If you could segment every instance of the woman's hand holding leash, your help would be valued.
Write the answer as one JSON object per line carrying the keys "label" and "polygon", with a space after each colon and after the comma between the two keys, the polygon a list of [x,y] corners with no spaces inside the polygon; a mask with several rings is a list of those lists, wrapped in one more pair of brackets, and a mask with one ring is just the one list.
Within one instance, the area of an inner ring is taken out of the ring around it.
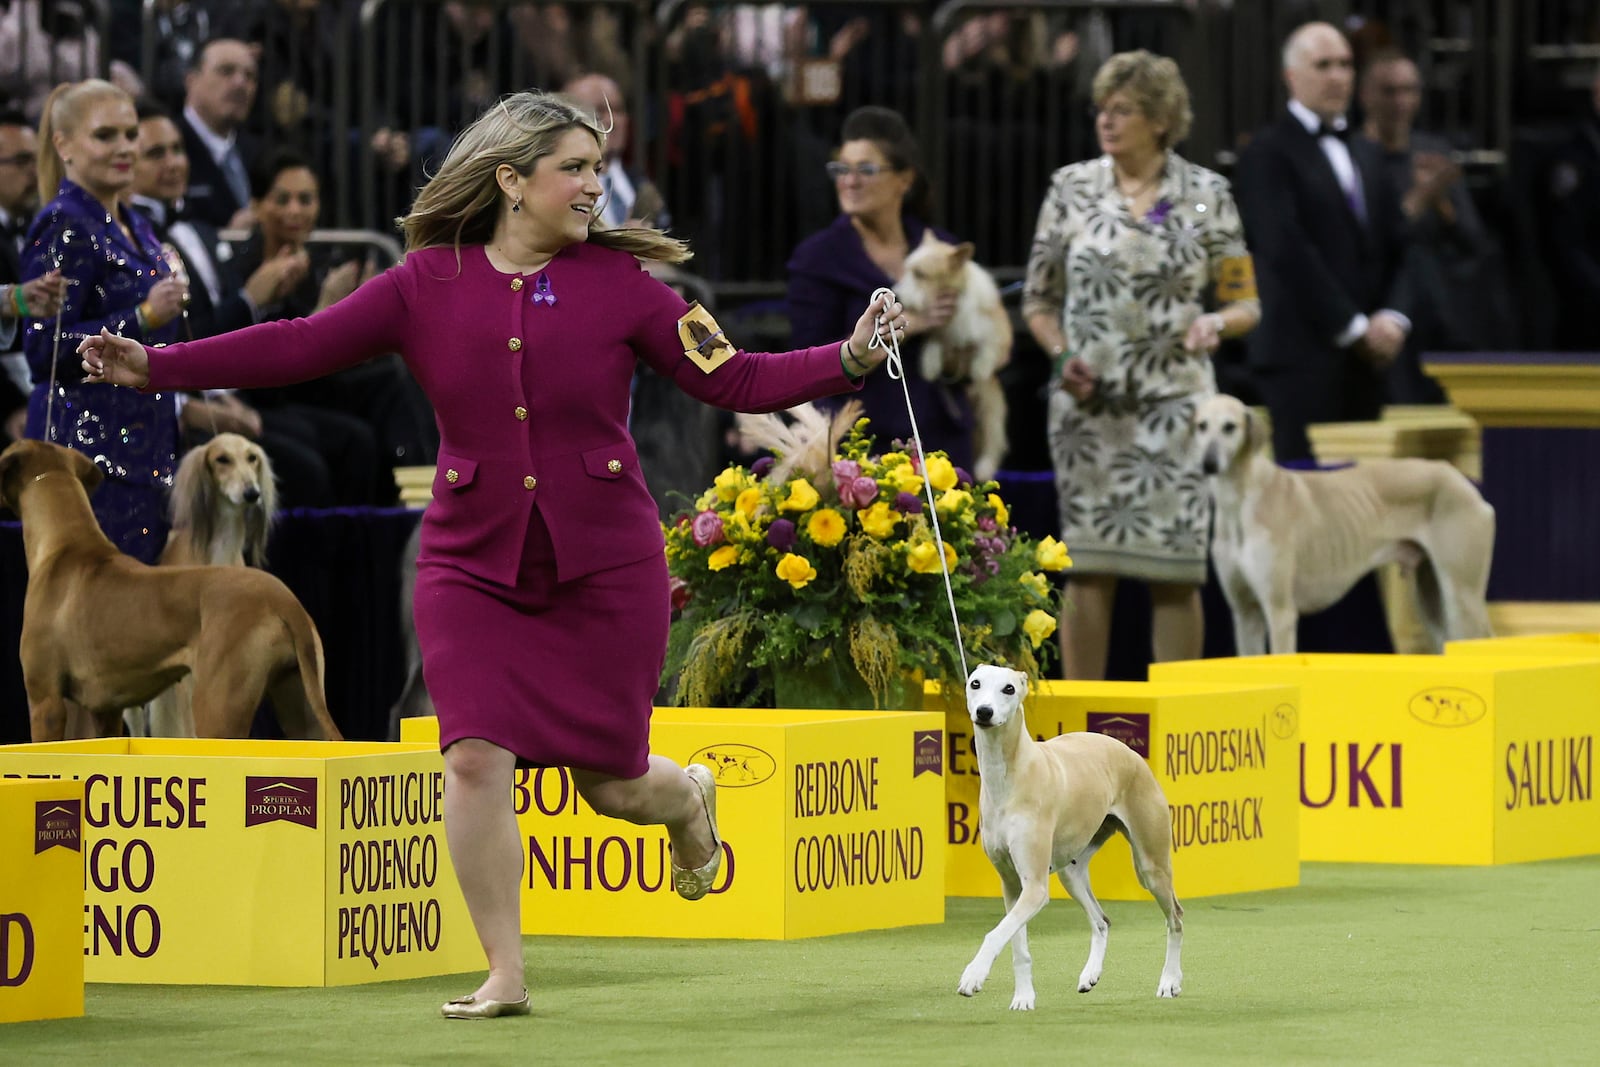
{"label": "woman's hand holding leash", "polygon": [[141,390],[149,383],[149,368],[148,355],[143,345],[136,341],[111,334],[103,327],[99,334],[85,337],[76,350],[83,357],[82,366],[88,382],[130,386]]}
{"label": "woman's hand holding leash", "polygon": [[845,366],[858,378],[875,369],[884,362],[897,342],[904,338],[907,324],[902,305],[884,290],[877,293],[857,322],[851,336],[841,347],[841,356]]}

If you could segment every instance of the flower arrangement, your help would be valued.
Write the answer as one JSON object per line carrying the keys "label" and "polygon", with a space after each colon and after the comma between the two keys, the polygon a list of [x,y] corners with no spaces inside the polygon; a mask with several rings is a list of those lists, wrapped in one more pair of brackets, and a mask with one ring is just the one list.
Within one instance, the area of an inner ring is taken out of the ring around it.
{"label": "flower arrangement", "polygon": [[1048,575],[1071,565],[1066,548],[1052,536],[1036,542],[1013,528],[995,482],[978,483],[937,450],[920,459],[911,447],[875,454],[858,406],[851,403],[831,420],[806,405],[794,410],[792,426],[779,416],[741,416],[745,443],[770,448],[778,455],[726,468],[694,503],[665,525],[674,612],[664,682],[676,681],[677,702],[697,706],[756,703],[771,695],[773,672],[799,665],[864,681],[878,707],[908,675],[964,682],[946,588],[924,489],[932,488],[967,663],[1004,662],[1037,678],[1052,649],[1059,595]]}

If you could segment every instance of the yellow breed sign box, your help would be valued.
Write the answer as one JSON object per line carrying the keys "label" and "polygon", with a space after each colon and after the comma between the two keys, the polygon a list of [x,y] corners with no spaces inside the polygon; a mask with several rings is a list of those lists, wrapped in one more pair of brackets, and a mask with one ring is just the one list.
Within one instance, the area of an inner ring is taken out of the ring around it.
{"label": "yellow breed sign box", "polygon": [[0,781],[0,1023],[83,1016],[84,1012],[84,959],[82,951],[83,883],[82,783],[59,781]]}
{"label": "yellow breed sign box", "polygon": [[[1146,758],[1162,788],[1171,811],[1174,884],[1180,899],[1298,885],[1300,856],[1296,784],[1296,692],[1290,687],[1194,683],[1068,682],[1045,681],[1029,695],[1025,708],[1030,731],[1039,740],[1085,729],[1118,737]],[[964,708],[951,708],[948,715],[946,892],[956,896],[1000,896],[999,878],[983,850],[979,828],[979,777],[972,722]],[[1137,881],[1127,840],[1119,833],[1096,854],[1090,866],[1093,889],[1100,898],[1119,900],[1150,898]],[[1051,895],[1067,899],[1063,886],[1052,880]]]}
{"label": "yellow breed sign box", "polygon": [[[708,897],[691,904],[677,897],[672,887],[666,833],[661,827],[638,827],[597,815],[579,798],[569,774],[559,767],[519,771],[513,795],[525,848],[522,896],[523,933],[704,938],[789,939],[944,921],[943,779],[943,719],[934,713],[661,708],[652,715],[651,750],[684,763],[703,762],[717,773],[718,821],[725,848],[722,870]],[[437,740],[437,719],[405,719],[402,733],[407,740]]]}
{"label": "yellow breed sign box", "polygon": [[1484,655],[1412,656],[1324,654],[1250,657],[1152,665],[1152,679],[1289,683],[1300,687],[1300,786],[1302,858],[1309,861],[1493,864],[1600,853],[1600,812],[1593,790],[1595,734],[1600,728],[1600,660]]}
{"label": "yellow breed sign box", "polygon": [[0,747],[0,776],[80,779],[83,798],[83,899],[76,935],[90,982],[332,986],[455,973],[482,968],[483,959],[446,851],[442,820],[443,762],[429,746],[334,742],[121,739]]}
{"label": "yellow breed sign box", "polygon": [[1503,656],[1524,655],[1600,659],[1600,633],[1568,632],[1465,640],[1446,642],[1445,654],[1499,655]]}

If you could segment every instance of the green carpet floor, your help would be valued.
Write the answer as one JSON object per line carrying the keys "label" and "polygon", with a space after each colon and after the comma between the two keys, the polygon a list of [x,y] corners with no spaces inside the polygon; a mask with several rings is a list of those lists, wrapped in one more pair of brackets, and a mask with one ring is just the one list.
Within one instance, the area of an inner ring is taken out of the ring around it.
{"label": "green carpet floor", "polygon": [[473,988],[475,976],[323,990],[90,985],[84,1019],[0,1026],[0,1064],[213,1065],[590,1064],[1152,1064],[1562,1065],[1595,1063],[1600,1054],[1600,857],[1487,869],[1307,864],[1298,889],[1188,901],[1182,998],[1165,1002],[1153,996],[1162,960],[1163,927],[1154,901],[1107,904],[1113,925],[1104,978],[1090,995],[1074,992],[1089,940],[1082,912],[1069,902],[1052,902],[1031,927],[1039,1010],[1012,1014],[1009,952],[1003,953],[982,995],[968,1000],[954,994],[958,975],[1000,913],[997,901],[952,899],[945,924],[787,943],[526,938],[534,1016],[474,1023],[441,1020],[436,1005]]}

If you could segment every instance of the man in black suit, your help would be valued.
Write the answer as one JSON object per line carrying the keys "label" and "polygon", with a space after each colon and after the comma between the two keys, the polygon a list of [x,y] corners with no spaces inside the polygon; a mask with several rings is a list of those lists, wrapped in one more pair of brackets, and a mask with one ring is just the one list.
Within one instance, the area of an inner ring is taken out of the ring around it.
{"label": "man in black suit", "polygon": [[[233,263],[230,247],[207,222],[182,218],[181,201],[190,170],[179,129],[161,107],[143,100],[138,104],[139,142],[130,201],[151,219],[164,242],[178,253],[190,283],[191,302],[185,309],[182,339],[200,338],[243,328],[271,314],[306,275],[310,265],[305,253],[281,255],[260,265],[246,279]],[[192,447],[220,432],[235,432],[260,443],[272,461],[283,507],[325,507],[366,502],[378,470],[376,435],[358,419],[342,413],[295,406],[258,411],[229,390],[214,390],[185,398],[180,415],[186,445]]]}
{"label": "man in black suit", "polygon": [[1346,115],[1354,83],[1351,48],[1342,34],[1328,23],[1309,23],[1295,30],[1284,48],[1283,61],[1290,97],[1287,113],[1253,139],[1240,158],[1234,186],[1256,267],[1263,311],[1262,322],[1248,337],[1250,361],[1271,414],[1275,455],[1280,461],[1312,459],[1306,425],[1320,422],[1375,419],[1380,414],[1385,370],[1400,352],[1411,329],[1409,289],[1403,267],[1405,225],[1398,196],[1387,178],[1377,146],[1352,134]]}
{"label": "man in black suit", "polygon": [[259,154],[258,143],[241,129],[253,106],[257,88],[257,64],[254,53],[245,42],[229,38],[215,38],[206,42],[196,55],[185,81],[185,101],[180,125],[190,165],[190,178],[185,200],[186,216],[218,228],[250,226],[250,172]]}
{"label": "man in black suit", "polygon": [[37,205],[37,140],[35,132],[19,111],[0,112],[0,447],[22,436],[31,381],[22,349],[22,320],[25,312],[39,318],[56,314],[64,289],[59,272],[51,272],[25,284],[20,282],[22,240]]}

